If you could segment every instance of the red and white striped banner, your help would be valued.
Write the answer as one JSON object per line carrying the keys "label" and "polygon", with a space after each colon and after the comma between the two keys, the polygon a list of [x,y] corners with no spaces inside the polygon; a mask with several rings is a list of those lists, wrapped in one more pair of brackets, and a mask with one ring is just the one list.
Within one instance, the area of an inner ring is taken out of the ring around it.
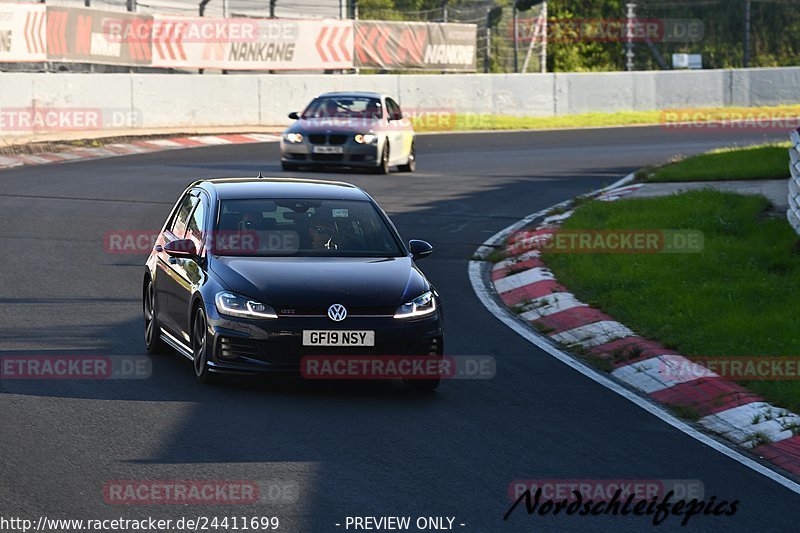
{"label": "red and white striped banner", "polygon": [[346,20],[271,20],[238,18],[230,19],[154,15],[152,42],[153,51],[152,66],[170,68],[210,68],[236,70],[303,70],[346,69],[353,68],[353,22]]}
{"label": "red and white striped banner", "polygon": [[315,46],[320,58],[324,63],[341,61],[352,62],[352,55],[351,51],[353,47],[352,30],[352,25],[346,26],[331,26],[325,25],[319,31]]}
{"label": "red and white striped banner", "polygon": [[475,25],[420,23],[399,23],[329,19],[270,19],[190,17],[158,14],[149,15],[41,4],[0,3],[0,61],[13,62],[36,61],[72,62],[187,69],[264,70],[337,70],[361,67],[376,68],[455,70],[474,70],[475,54]]}
{"label": "red and white striped banner", "polygon": [[55,61],[140,66],[149,65],[151,60],[150,31],[152,24],[152,18],[146,15],[138,15],[126,13],[77,8],[72,8],[50,5],[47,9],[47,60]]}
{"label": "red and white striped banner", "polygon": [[0,4],[0,61],[26,62],[31,61],[45,61],[47,57],[46,45],[47,45],[46,33],[47,27],[45,4],[23,4]]}

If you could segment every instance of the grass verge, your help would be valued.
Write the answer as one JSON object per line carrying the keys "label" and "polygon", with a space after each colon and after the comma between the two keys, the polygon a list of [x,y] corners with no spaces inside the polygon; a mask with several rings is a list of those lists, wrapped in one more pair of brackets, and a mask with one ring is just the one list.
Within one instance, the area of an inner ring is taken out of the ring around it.
{"label": "grass verge", "polygon": [[639,179],[649,182],[674,182],[762,179],[789,179],[789,152],[790,142],[739,148],[725,148],[694,156],[653,169],[647,169],[636,175]]}
{"label": "grass verge", "polygon": [[[665,197],[623,200],[616,202],[591,202],[582,207],[563,225],[563,229],[676,229],[699,230],[704,233],[704,250],[694,254],[545,254],[544,259],[560,280],[582,300],[596,302],[604,311],[644,336],[653,339],[690,357],[749,356],[800,356],[800,329],[796,326],[800,311],[800,254],[797,236],[785,220],[764,217],[769,204],[766,198],[706,190]],[[778,381],[749,381],[742,384],[778,405],[800,412],[800,380]]]}
{"label": "grass verge", "polygon": [[677,137],[690,124],[718,123],[717,128],[724,126],[733,127],[731,123],[735,121],[744,121],[747,128],[757,119],[756,127],[769,128],[771,124],[786,130],[785,124],[800,117],[800,105],[788,105],[782,106],[749,108],[745,107],[687,109],[654,111],[628,111],[612,113],[589,113],[548,117],[523,117],[477,113],[459,114],[447,109],[421,109],[412,114],[412,122],[416,132],[468,131],[491,130],[541,130],[561,128],[579,128],[612,126],[661,125],[666,129],[674,130]]}

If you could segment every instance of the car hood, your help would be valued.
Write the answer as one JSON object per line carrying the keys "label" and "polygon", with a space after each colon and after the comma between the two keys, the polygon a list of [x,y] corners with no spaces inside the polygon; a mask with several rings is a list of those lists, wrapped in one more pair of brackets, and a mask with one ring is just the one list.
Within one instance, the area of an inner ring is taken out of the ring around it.
{"label": "car hood", "polygon": [[299,119],[284,132],[287,133],[326,133],[330,132],[343,133],[366,133],[381,129],[382,122],[381,119],[373,119],[361,118],[355,119],[333,118],[319,118],[317,119]]}
{"label": "car hood", "polygon": [[288,258],[224,257],[216,256],[211,266],[212,271],[219,276],[222,285],[235,292],[261,301],[272,306],[277,310],[292,309],[326,308],[335,302],[349,308],[382,309],[393,312],[395,308],[429,290],[429,284],[422,273],[417,269],[410,257],[382,258]]}

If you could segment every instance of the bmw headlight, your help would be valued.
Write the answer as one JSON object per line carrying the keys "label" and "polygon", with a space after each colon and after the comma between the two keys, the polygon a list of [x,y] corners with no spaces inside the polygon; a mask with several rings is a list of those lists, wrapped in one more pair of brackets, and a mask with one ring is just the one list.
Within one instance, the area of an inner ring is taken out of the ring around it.
{"label": "bmw headlight", "polygon": [[359,134],[355,136],[355,141],[360,144],[372,144],[376,142],[378,137],[374,134]]}
{"label": "bmw headlight", "polygon": [[436,311],[436,302],[432,292],[429,291],[416,298],[398,307],[394,316],[395,319],[403,319],[420,317],[432,314]]}
{"label": "bmw headlight", "polygon": [[296,144],[297,143],[302,143],[303,141],[303,135],[300,133],[289,133],[284,135],[284,140],[288,143]]}
{"label": "bmw headlight", "polygon": [[216,294],[215,299],[217,309],[221,314],[238,317],[251,318],[279,318],[272,307],[229,291],[224,291]]}

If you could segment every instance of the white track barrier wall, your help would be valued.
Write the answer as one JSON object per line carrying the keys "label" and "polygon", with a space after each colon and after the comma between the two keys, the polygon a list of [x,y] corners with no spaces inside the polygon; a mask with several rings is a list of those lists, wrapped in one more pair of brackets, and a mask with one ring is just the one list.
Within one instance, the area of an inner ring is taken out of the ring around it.
{"label": "white track barrier wall", "polygon": [[[592,112],[641,111],[703,107],[766,106],[800,103],[800,68],[613,73],[394,75],[303,75],[295,74],[231,75],[16,73],[0,73],[0,108],[99,108],[103,110],[126,111],[136,120],[130,127],[143,129],[192,126],[268,126],[288,124],[287,112],[300,109],[315,95],[332,90],[365,90],[383,92],[397,97],[405,110],[439,110],[486,115],[550,116]],[[0,122],[1,135],[19,135]]]}
{"label": "white track barrier wall", "polygon": [[790,223],[798,234],[800,234],[800,130],[795,130],[791,135],[792,146],[790,149],[790,165],[791,175],[789,182],[788,204],[787,217]]}

